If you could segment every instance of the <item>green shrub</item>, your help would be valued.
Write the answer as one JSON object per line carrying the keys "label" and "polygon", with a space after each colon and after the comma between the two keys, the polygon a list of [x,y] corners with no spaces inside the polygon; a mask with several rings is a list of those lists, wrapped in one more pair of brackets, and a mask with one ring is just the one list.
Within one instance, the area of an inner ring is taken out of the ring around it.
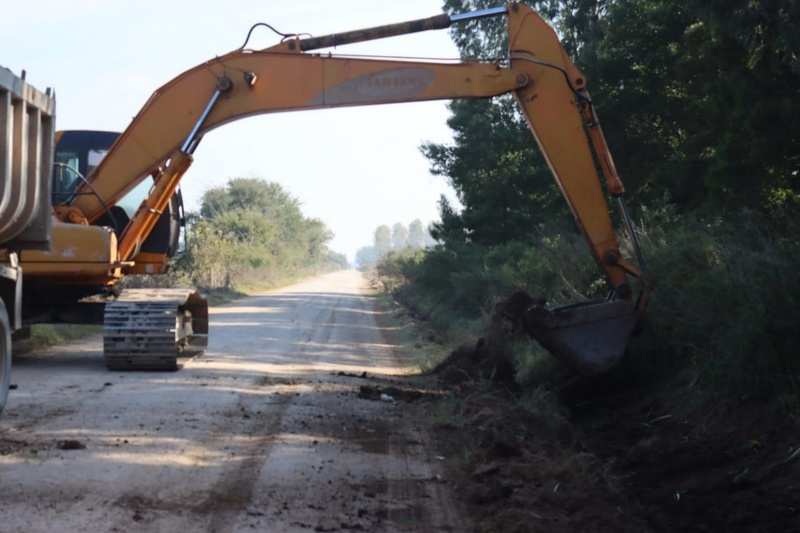
{"label": "green shrub", "polygon": [[660,369],[691,366],[697,371],[698,380],[714,389],[737,390],[743,395],[771,393],[775,389],[795,388],[800,366],[796,351],[800,337],[800,270],[800,247],[792,235],[751,214],[740,214],[736,223],[720,218],[709,221],[687,216],[679,217],[667,210],[644,215],[643,247],[657,286],[648,311],[648,326],[643,335],[632,343],[631,352],[640,365]]}
{"label": "green shrub", "polygon": [[174,261],[173,278],[177,282],[213,289],[222,288],[262,289],[271,288],[310,275],[348,268],[347,257],[331,251],[326,245],[334,236],[320,220],[305,217],[300,208],[300,203],[278,184],[258,179],[233,178],[225,186],[206,191],[199,213],[189,215],[190,227],[184,253]]}
{"label": "green shrub", "polygon": [[[797,393],[800,359],[796,352],[800,342],[800,246],[794,232],[750,213],[737,213],[734,219],[718,217],[713,219],[678,214],[670,208],[642,211],[640,233],[649,274],[656,283],[642,334],[632,340],[627,358],[619,370],[639,380],[657,379],[686,368],[696,373],[696,383],[708,391],[736,392],[742,395],[764,395],[787,390]],[[423,254],[391,254],[377,267],[385,289],[440,331],[452,337],[453,330],[471,331],[473,336],[480,335],[497,301],[519,288],[546,299],[555,305],[603,296],[605,284],[580,235],[557,228],[540,228],[540,238],[534,243],[512,242],[492,247],[467,244],[434,247]],[[523,342],[515,346],[520,381],[535,384],[556,374],[556,366],[537,345]]]}

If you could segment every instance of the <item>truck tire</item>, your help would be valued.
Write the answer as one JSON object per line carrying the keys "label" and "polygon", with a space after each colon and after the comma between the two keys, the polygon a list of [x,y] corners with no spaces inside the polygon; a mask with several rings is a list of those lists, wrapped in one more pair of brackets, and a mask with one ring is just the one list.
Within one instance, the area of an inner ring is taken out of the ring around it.
{"label": "truck tire", "polygon": [[1,414],[6,403],[10,385],[11,375],[12,343],[11,345],[11,330],[8,315],[4,304],[0,299],[0,412]]}

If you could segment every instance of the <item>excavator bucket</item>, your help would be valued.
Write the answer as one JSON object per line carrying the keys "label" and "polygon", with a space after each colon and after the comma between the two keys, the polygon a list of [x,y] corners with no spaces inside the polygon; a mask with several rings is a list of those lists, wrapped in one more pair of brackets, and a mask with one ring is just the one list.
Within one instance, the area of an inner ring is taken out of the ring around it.
{"label": "excavator bucket", "polygon": [[595,301],[547,309],[543,306],[537,306],[530,309],[525,313],[525,327],[529,334],[556,357],[584,376],[593,376],[605,372],[618,363],[624,354],[629,339],[639,318],[639,312],[634,302],[622,301]]}

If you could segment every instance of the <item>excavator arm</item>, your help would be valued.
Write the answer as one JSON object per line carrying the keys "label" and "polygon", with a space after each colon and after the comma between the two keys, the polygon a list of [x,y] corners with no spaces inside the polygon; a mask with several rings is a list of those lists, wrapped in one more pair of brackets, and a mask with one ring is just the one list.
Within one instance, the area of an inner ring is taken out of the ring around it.
{"label": "excavator arm", "polygon": [[[152,190],[119,238],[118,257],[121,262],[133,260],[191,164],[194,151],[207,131],[241,118],[267,113],[457,98],[485,98],[508,93],[513,94],[597,262],[606,275],[612,291],[612,299],[625,303],[615,313],[624,315],[622,351],[635,321],[629,318],[638,312],[628,282],[629,276],[639,277],[639,269],[621,255],[602,184],[612,196],[621,198],[624,191],[592,105],[583,75],[568,57],[553,29],[533,10],[516,2],[504,7],[451,17],[445,15],[399,24],[313,38],[293,37],[265,50],[239,49],[183,72],[154,93],[75,196],[71,208],[92,222],[149,175],[155,180]],[[475,17],[505,15],[508,21],[509,60],[495,63],[473,62],[454,63],[392,60],[313,53],[317,49],[442,27]],[[577,319],[573,311],[555,318],[551,311],[539,309],[530,329],[543,328],[551,331]],[[566,347],[547,339],[541,342],[555,351],[583,351],[582,347]],[[594,362],[583,369],[589,374],[608,364]],[[614,348],[616,360],[621,354],[619,347]]]}
{"label": "excavator arm", "polygon": [[234,120],[262,113],[463,97],[488,97],[508,92],[523,84],[526,80],[518,80],[512,71],[489,64],[444,64],[327,57],[302,53],[260,51],[256,52],[236,51],[186,72],[157,91],[114,145],[90,178],[95,194],[77,194],[74,204],[91,221],[104,214],[104,204],[111,205],[150,174],[156,178],[155,187],[148,199],[149,204],[134,217],[120,239],[120,256],[128,259],[149,230],[147,222],[163,210],[168,199],[191,162],[191,155],[205,132]]}
{"label": "excavator arm", "polygon": [[595,162],[595,155],[612,194],[620,195],[623,190],[585,88],[584,77],[567,56],[552,28],[534,11],[520,4],[511,4],[502,11],[508,14],[510,65],[472,62],[455,64],[342,57],[304,52],[312,48],[352,42],[423,29],[441,28],[453,21],[445,15],[401,24],[317,38],[290,40],[265,51],[237,50],[186,71],[156,91],[107,154],[72,203],[91,222],[149,175],[155,178],[155,188],[120,239],[120,258],[127,261],[150,230],[146,221],[164,210],[181,177],[191,164],[190,156],[205,132],[237,119],[266,113],[458,98],[483,98],[513,92],[594,255],[615,288],[625,284],[626,273],[638,271],[621,258]]}

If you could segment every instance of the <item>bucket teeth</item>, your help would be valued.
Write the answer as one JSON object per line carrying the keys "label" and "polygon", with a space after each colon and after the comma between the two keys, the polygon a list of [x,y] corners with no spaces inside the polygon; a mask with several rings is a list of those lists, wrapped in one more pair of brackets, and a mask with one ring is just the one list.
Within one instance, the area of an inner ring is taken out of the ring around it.
{"label": "bucket teeth", "polygon": [[206,300],[199,295],[190,291],[162,290],[132,290],[126,292],[117,300],[106,305],[104,323],[104,356],[107,368],[114,370],[178,370],[180,366],[179,359],[201,354],[207,345],[208,319]]}

